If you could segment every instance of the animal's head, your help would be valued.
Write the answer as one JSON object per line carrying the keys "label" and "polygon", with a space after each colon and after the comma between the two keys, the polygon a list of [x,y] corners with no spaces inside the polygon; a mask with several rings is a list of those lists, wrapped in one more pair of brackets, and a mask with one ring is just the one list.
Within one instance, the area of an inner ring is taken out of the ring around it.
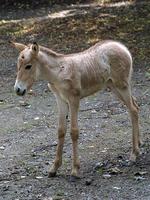
{"label": "animal's head", "polygon": [[34,43],[28,46],[27,46],[23,44],[11,42],[12,45],[20,52],[17,63],[17,76],[15,84],[14,89],[17,94],[22,96],[31,88],[33,84],[36,79],[37,75],[37,58],[39,51],[39,47],[37,43]]}

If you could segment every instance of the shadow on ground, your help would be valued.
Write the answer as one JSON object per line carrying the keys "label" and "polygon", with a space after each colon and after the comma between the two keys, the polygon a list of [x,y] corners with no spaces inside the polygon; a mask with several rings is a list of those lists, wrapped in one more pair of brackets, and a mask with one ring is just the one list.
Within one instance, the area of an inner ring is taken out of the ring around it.
{"label": "shadow on ground", "polygon": [[[92,3],[72,5],[58,5],[37,7],[19,8],[13,7],[8,8],[4,7],[0,11],[0,45],[1,49],[0,54],[0,163],[0,200],[8,200],[21,199],[36,200],[65,199],[74,200],[79,199],[83,200],[104,199],[150,199],[150,142],[150,118],[149,114],[150,102],[150,91],[149,46],[150,36],[149,31],[150,3],[147,1],[126,1],[113,4],[104,4]],[[56,129],[57,111],[54,96],[48,91],[46,83],[40,82],[33,87],[34,94],[30,94],[24,99],[15,95],[13,89],[15,78],[16,68],[17,52],[9,46],[8,41],[13,40],[25,43],[29,43],[35,40],[41,44],[49,47],[59,52],[67,53],[78,52],[85,49],[102,39],[114,39],[123,42],[131,51],[134,59],[133,92],[140,106],[140,111],[141,131],[144,143],[141,149],[142,153],[136,164],[132,165],[127,164],[131,147],[131,126],[127,112],[124,106],[108,91],[104,91],[85,99],[81,103],[81,107],[79,115],[80,135],[79,145],[81,160],[81,179],[74,183],[70,182],[69,176],[71,169],[71,142],[68,131],[65,144],[64,151],[63,165],[56,178],[48,179],[47,175],[49,167],[53,161],[55,155],[57,140]]]}

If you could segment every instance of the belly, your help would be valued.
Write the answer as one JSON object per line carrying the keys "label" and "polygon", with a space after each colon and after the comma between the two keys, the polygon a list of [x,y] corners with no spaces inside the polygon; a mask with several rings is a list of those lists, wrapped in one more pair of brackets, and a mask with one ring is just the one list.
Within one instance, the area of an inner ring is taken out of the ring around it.
{"label": "belly", "polygon": [[82,88],[81,91],[81,98],[83,98],[91,95],[103,89],[105,84],[104,83],[102,84],[98,84],[91,86]]}

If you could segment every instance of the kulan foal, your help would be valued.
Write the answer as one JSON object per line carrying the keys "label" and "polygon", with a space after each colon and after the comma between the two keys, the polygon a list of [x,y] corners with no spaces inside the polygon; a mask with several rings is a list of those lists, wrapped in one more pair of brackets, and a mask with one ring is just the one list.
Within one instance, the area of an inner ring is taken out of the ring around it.
{"label": "kulan foal", "polygon": [[73,148],[73,153],[72,170],[71,175],[77,178],[80,165],[78,151],[78,139],[79,135],[78,122],[78,114],[80,99],[90,95],[100,90],[105,87],[109,87],[127,107],[131,116],[132,128],[132,151],[130,156],[130,160],[135,161],[139,151],[140,140],[139,133],[138,110],[138,106],[134,98],[131,93],[132,58],[128,49],[121,43],[114,41],[103,41],[80,53],[64,55],[55,52],[47,48],[34,43],[27,46],[23,44],[11,42],[13,46],[17,48],[20,52],[18,59],[17,68],[18,68],[16,81],[14,88],[18,96],[19,95],[25,95],[26,93],[31,87],[36,80],[41,79],[46,80],[49,82],[48,86],[54,94],[56,98],[59,113],[58,132],[58,142],[56,156],[53,164],[50,169],[49,176],[55,176],[58,169],[62,163],[62,155],[64,140],[66,132],[66,128],[68,111],[70,111],[71,127],[71,136]]}

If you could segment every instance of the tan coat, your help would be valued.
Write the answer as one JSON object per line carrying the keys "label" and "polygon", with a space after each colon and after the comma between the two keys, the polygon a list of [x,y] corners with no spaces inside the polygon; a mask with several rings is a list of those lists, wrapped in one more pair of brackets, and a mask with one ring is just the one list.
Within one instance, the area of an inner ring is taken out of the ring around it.
{"label": "tan coat", "polygon": [[73,152],[72,175],[77,177],[80,164],[79,162],[78,149],[78,137],[79,133],[78,126],[78,112],[80,100],[82,98],[90,95],[106,87],[108,87],[122,100],[129,110],[130,116],[131,115],[133,143],[130,159],[134,161],[139,153],[139,147],[140,141],[139,134],[138,107],[131,93],[132,58],[128,49],[121,43],[114,41],[103,41],[84,51],[79,53],[66,55],[59,54],[47,48],[40,46],[36,43],[27,46],[19,43],[12,43],[15,47],[21,51],[18,60],[18,70],[16,82],[14,88],[18,95],[24,95],[31,87],[35,80],[42,79],[49,81],[49,87],[55,95],[57,102],[59,114],[58,135],[58,143],[56,155],[53,166],[50,168],[49,176],[55,176],[57,169],[61,166],[62,160],[62,154],[64,139],[66,133],[67,123],[66,117],[70,110],[71,118],[71,136],[73,144]]}

